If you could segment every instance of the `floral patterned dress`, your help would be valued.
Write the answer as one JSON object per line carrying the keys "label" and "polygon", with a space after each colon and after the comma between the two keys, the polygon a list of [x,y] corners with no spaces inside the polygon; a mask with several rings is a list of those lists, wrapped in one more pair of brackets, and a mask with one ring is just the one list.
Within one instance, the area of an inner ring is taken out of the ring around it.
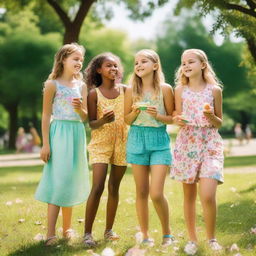
{"label": "floral patterned dress", "polygon": [[182,182],[191,184],[196,182],[201,178],[209,178],[216,179],[219,183],[223,183],[224,180],[223,175],[223,165],[224,161],[223,150],[223,142],[221,137],[218,132],[218,129],[212,126],[203,113],[203,107],[205,103],[209,103],[214,108],[213,85],[207,85],[202,91],[196,92],[191,90],[188,86],[184,86],[182,94],[182,104],[183,114],[188,123],[179,130],[176,141],[173,154],[173,165],[171,169],[171,177],[174,179]]}

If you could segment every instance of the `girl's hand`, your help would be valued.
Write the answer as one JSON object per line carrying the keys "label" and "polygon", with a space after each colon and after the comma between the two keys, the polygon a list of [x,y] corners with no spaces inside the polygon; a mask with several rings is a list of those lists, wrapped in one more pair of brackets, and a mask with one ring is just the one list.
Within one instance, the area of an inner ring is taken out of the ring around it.
{"label": "girl's hand", "polygon": [[81,111],[82,107],[82,99],[80,98],[73,98],[72,101],[72,105],[73,107],[75,112],[79,113]]}
{"label": "girl's hand", "polygon": [[152,117],[156,118],[157,114],[158,114],[157,109],[156,107],[152,106],[148,106],[146,112],[152,116]]}
{"label": "girl's hand", "polygon": [[173,118],[173,123],[176,125],[180,126],[184,126],[186,123],[186,121],[185,123],[182,115],[175,115]]}
{"label": "girl's hand", "polygon": [[46,163],[49,161],[50,157],[50,146],[48,145],[43,145],[43,146],[40,153],[40,158]]}
{"label": "girl's hand", "polygon": [[111,111],[105,111],[103,115],[103,119],[104,123],[109,123],[114,121],[115,119],[115,115],[113,110],[109,110]]}
{"label": "girl's hand", "polygon": [[137,115],[141,112],[140,111],[139,106],[135,104],[136,105],[132,105],[132,112]]}
{"label": "girl's hand", "polygon": [[213,109],[207,110],[204,109],[203,112],[204,116],[208,119],[210,119],[210,120],[214,118],[215,115]]}

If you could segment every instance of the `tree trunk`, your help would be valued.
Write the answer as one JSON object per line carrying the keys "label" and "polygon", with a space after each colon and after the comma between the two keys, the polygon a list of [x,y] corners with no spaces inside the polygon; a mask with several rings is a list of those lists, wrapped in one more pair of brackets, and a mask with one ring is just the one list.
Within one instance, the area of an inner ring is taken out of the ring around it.
{"label": "tree trunk", "polygon": [[250,51],[252,56],[254,60],[255,65],[256,63],[256,39],[252,37],[249,38],[248,36],[246,39],[249,51]]}
{"label": "tree trunk", "polygon": [[73,25],[72,27],[72,25],[70,26],[65,27],[65,31],[63,40],[63,44],[73,43],[74,42],[78,42],[79,40],[79,36],[81,27],[78,27]]}
{"label": "tree trunk", "polygon": [[56,0],[47,0],[48,4],[54,9],[56,13],[59,17],[63,24],[65,28],[65,32],[63,42],[65,44],[67,43],[78,42],[79,38],[80,31],[85,18],[87,15],[93,3],[97,1],[98,0],[80,0],[80,5],[77,13],[73,21],[72,22],[67,13]]}
{"label": "tree trunk", "polygon": [[5,108],[8,112],[9,116],[9,139],[8,148],[11,149],[15,149],[16,135],[17,131],[17,127],[18,111],[18,105],[19,104],[15,103]]}

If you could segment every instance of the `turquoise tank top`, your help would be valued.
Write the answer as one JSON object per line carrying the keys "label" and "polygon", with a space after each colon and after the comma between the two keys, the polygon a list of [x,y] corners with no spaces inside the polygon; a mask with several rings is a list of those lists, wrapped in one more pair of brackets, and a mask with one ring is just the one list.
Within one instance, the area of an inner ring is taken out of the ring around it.
{"label": "turquoise tank top", "polygon": [[71,88],[63,85],[58,82],[57,80],[53,80],[56,86],[56,91],[55,96],[53,102],[53,107],[52,118],[56,120],[64,120],[81,121],[79,114],[75,112],[73,107],[72,104],[72,99],[75,98],[82,98],[82,95],[81,95],[83,83],[82,81],[78,81],[77,86]]}
{"label": "turquoise tank top", "polygon": [[[135,120],[132,124],[132,125],[141,126],[154,127],[158,127],[165,126],[165,124],[157,120],[145,111],[143,110],[141,110],[141,111]],[[157,108],[159,114],[164,115],[166,114],[164,103],[162,90],[160,88],[160,93],[158,97],[155,97],[153,98],[150,92],[145,93],[142,98],[141,101],[142,102],[147,102],[149,106],[153,106]]]}

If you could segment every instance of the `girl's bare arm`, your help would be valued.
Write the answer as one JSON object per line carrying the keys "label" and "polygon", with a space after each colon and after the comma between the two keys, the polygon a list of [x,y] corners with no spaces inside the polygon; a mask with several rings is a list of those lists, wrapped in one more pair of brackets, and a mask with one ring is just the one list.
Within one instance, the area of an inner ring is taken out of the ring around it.
{"label": "girl's bare arm", "polygon": [[172,114],[174,110],[174,95],[172,87],[168,84],[164,84],[163,86],[162,84],[162,88],[164,104],[166,112],[166,115],[162,115],[158,113],[156,114],[155,119],[162,122],[166,124],[170,124],[173,122],[172,118]]}
{"label": "girl's bare arm", "polygon": [[128,87],[125,91],[124,104],[124,119],[126,124],[131,125],[135,120],[140,112],[140,110],[134,106],[133,105],[132,92],[132,88]]}
{"label": "girl's bare arm", "polygon": [[49,161],[50,156],[50,152],[49,133],[50,122],[52,111],[52,102],[56,91],[56,87],[54,83],[50,80],[45,82],[44,88],[43,99],[43,104],[42,123],[42,128],[43,146],[41,152],[41,159],[45,162]]}
{"label": "girl's bare arm", "polygon": [[217,128],[220,128],[222,124],[222,91],[220,87],[216,86],[215,86],[213,90],[214,104],[214,110],[208,112],[204,111],[204,114],[212,125]]}

